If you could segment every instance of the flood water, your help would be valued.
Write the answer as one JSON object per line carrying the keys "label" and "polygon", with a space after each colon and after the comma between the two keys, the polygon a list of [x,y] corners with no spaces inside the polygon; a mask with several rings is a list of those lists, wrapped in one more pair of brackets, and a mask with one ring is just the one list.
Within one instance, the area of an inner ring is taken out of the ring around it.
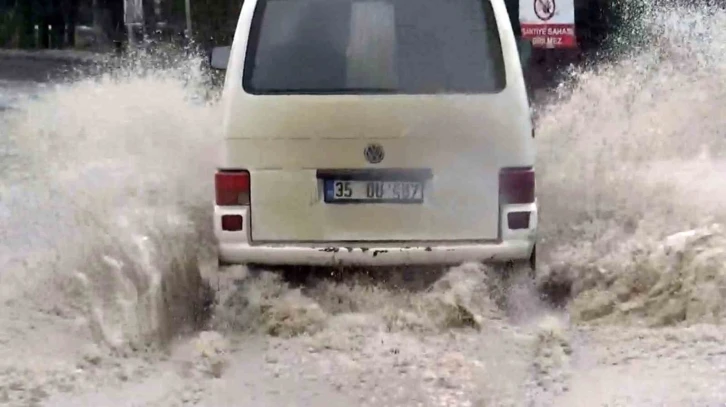
{"label": "flood water", "polygon": [[726,196],[723,192],[726,144],[726,14],[719,10],[653,9],[647,14],[650,45],[624,58],[574,73],[555,98],[538,108],[538,190],[541,207],[541,255],[538,280],[571,286],[571,298],[564,309],[555,309],[524,286],[514,286],[505,305],[497,302],[498,275],[487,267],[470,263],[447,271],[429,290],[396,289],[397,275],[375,282],[357,276],[339,281],[325,278],[294,289],[271,272],[249,277],[242,266],[220,273],[213,258],[210,198],[221,114],[215,99],[209,100],[198,60],[181,61],[166,69],[140,63],[69,83],[0,80],[0,308],[0,404],[12,406],[47,405],[239,406],[342,404],[360,406],[718,406],[726,404],[726,230]]}

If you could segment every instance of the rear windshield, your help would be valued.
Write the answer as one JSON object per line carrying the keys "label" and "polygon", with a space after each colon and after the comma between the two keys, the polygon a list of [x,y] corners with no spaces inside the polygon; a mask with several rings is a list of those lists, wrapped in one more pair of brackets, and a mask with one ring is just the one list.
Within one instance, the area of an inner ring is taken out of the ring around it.
{"label": "rear windshield", "polygon": [[259,0],[253,20],[245,63],[243,86],[247,92],[255,94],[302,94],[389,93],[416,94],[455,93],[493,93],[501,91],[505,86],[504,64],[497,26],[489,0]]}

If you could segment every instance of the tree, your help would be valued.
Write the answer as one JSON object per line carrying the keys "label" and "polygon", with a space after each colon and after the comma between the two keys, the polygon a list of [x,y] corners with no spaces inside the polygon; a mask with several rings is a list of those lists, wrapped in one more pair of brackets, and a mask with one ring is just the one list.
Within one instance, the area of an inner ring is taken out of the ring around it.
{"label": "tree", "polygon": [[15,9],[17,13],[19,23],[16,28],[18,32],[18,46],[22,48],[30,48],[35,47],[35,28],[36,16],[34,11],[32,2],[20,0],[16,4]]}
{"label": "tree", "polygon": [[192,23],[194,34],[194,39],[205,48],[216,45],[227,45],[231,44],[234,34],[235,28],[243,2],[239,0],[193,0],[191,6]]}
{"label": "tree", "polygon": [[121,41],[125,35],[124,18],[124,5],[123,0],[93,0],[93,25],[97,32],[103,36],[106,41]]}
{"label": "tree", "polygon": [[67,39],[67,46],[75,47],[76,43],[75,39],[76,33],[76,28],[78,24],[79,9],[80,5],[80,0],[64,0],[62,8],[63,10],[63,14],[65,17],[65,22],[68,29],[66,33]]}

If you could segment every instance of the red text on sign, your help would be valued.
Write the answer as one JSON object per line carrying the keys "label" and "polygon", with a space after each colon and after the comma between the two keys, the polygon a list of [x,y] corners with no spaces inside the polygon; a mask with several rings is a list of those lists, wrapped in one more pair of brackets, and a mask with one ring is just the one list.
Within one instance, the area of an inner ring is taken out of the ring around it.
{"label": "red text on sign", "polygon": [[573,24],[529,24],[521,23],[522,39],[528,39],[532,41],[533,46],[537,47],[560,48],[571,48],[576,46],[575,28]]}

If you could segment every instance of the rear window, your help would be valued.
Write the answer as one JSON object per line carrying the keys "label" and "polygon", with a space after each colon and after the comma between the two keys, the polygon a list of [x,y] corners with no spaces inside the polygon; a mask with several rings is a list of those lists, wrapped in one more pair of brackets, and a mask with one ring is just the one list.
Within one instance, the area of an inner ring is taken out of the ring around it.
{"label": "rear window", "polygon": [[243,77],[243,86],[247,92],[255,94],[324,94],[369,93],[432,94],[441,93],[497,93],[505,87],[505,72],[497,25],[489,0],[259,0],[253,18]]}

